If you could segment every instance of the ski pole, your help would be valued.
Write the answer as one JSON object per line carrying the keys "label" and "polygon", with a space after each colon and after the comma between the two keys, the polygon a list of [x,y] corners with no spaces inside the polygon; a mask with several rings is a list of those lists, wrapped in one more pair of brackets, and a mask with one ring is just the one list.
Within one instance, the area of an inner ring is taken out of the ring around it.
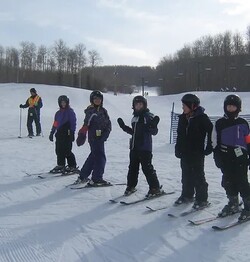
{"label": "ski pole", "polygon": [[23,137],[21,136],[21,132],[22,118],[22,108],[20,108],[19,121],[19,134],[18,138],[19,138]]}

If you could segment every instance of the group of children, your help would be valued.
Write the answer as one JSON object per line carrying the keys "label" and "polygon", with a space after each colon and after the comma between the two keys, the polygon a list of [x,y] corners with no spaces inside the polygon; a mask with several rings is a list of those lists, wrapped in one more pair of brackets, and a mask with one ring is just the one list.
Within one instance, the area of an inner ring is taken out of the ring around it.
{"label": "group of children", "polygon": [[[222,170],[222,186],[225,190],[228,198],[228,203],[217,216],[225,217],[241,211],[239,220],[249,219],[250,215],[250,187],[248,181],[248,167],[250,163],[250,132],[248,122],[239,116],[241,109],[241,98],[237,95],[228,95],[224,101],[224,116],[215,122],[214,128],[208,116],[204,113],[205,109],[200,106],[200,100],[195,94],[185,94],[182,98],[183,113],[179,117],[175,150],[175,156],[180,159],[180,164],[182,172],[182,191],[180,197],[175,201],[175,205],[193,202],[193,208],[198,209],[208,206],[208,184],[205,179],[204,166],[205,156],[213,153],[216,166]],[[158,133],[158,125],[160,118],[149,111],[145,97],[141,96],[134,96],[132,103],[133,115],[130,126],[126,125],[121,118],[117,119],[118,124],[123,131],[131,135],[130,143],[129,168],[127,176],[127,185],[124,195],[129,195],[136,191],[140,164],[149,186],[148,197],[162,194],[162,190],[155,170],[152,164],[152,137]],[[103,179],[106,161],[104,144],[111,132],[111,122],[107,111],[103,106],[103,94],[99,91],[93,91],[90,95],[90,104],[85,110],[85,117],[83,125],[79,131],[76,141],[78,146],[84,145],[87,137],[90,147],[90,153],[81,169],[80,174],[75,184],[88,183],[94,186],[102,186],[109,183]],[[67,161],[69,171],[74,171],[76,167],[76,161],[72,149],[72,144],[75,139],[76,121],[75,113],[69,104],[69,98],[61,95],[58,99],[59,111],[56,112],[54,121],[49,138],[52,142],[55,134],[56,140],[57,165],[51,172],[60,172],[64,170]],[[244,208],[240,210],[238,194],[243,198]],[[91,174],[91,180],[88,179]]]}
{"label": "group of children", "polygon": [[[182,172],[182,193],[175,203],[177,205],[192,201],[195,194],[194,208],[200,208],[208,206],[208,185],[205,178],[204,167],[204,157],[214,152],[214,160],[217,167],[221,169],[222,175],[222,181],[221,185],[225,189],[228,200],[228,204],[219,212],[218,216],[223,217],[234,214],[241,211],[239,220],[244,220],[250,218],[250,187],[248,181],[248,167],[250,163],[250,132],[248,122],[239,116],[242,104],[240,97],[234,94],[226,97],[224,101],[224,116],[216,121],[214,128],[211,122],[200,105],[200,100],[195,94],[187,94],[182,97],[183,112],[179,117],[177,132],[177,142],[175,148],[175,156],[180,159]],[[243,201],[244,209],[240,210],[238,196],[240,192]],[[212,141],[212,129],[213,131],[213,144]],[[206,140],[206,147],[204,147]]]}

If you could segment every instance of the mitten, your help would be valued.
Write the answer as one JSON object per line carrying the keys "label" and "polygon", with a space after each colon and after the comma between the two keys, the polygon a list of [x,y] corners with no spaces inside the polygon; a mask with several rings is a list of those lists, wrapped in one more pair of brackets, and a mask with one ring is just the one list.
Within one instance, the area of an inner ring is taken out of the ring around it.
{"label": "mitten", "polygon": [[151,128],[157,128],[157,126],[160,120],[159,116],[155,116],[151,121],[149,125]]}
{"label": "mitten", "polygon": [[52,131],[49,136],[49,139],[52,143],[53,141],[53,135],[54,135]]}
{"label": "mitten", "polygon": [[78,138],[77,136],[76,142],[77,146],[81,146],[85,143],[86,139],[86,136],[88,128],[87,126],[83,126],[79,131],[78,134]]}
{"label": "mitten", "polygon": [[206,155],[206,156],[212,153],[213,151],[213,149],[212,144],[207,144],[207,145],[204,151],[204,155]]}
{"label": "mitten", "polygon": [[125,125],[125,124],[122,118],[118,118],[117,121],[121,129],[124,129]]}
{"label": "mitten", "polygon": [[176,146],[175,148],[175,154],[176,158],[181,158],[182,157],[182,153],[180,151]]}

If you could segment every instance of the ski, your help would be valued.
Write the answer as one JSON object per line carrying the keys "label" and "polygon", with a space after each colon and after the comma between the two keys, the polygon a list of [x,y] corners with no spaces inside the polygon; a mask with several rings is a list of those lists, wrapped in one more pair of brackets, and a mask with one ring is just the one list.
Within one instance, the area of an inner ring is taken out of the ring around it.
{"label": "ski", "polygon": [[189,224],[196,225],[200,225],[216,220],[219,218],[222,218],[218,216],[213,216],[211,217],[198,220],[187,220],[191,223]]}
{"label": "ski", "polygon": [[193,225],[199,225],[207,223],[218,219],[225,218],[229,217],[241,212],[241,210],[239,210],[239,211],[233,214],[228,215],[223,217],[216,215],[218,216],[213,216],[206,218],[198,220],[187,220]]}
{"label": "ski", "polygon": [[125,205],[131,205],[146,201],[154,199],[167,195],[173,194],[175,193],[174,191],[170,192],[164,192],[164,190],[161,194],[153,196],[145,197],[138,200],[133,201],[129,202],[124,201],[120,201],[120,204]]}
{"label": "ski", "polygon": [[186,216],[199,211],[203,210],[211,205],[211,203],[206,204],[208,205],[198,208],[194,209],[196,208],[191,208],[190,210],[186,211],[183,212],[178,215],[169,213],[168,216],[173,218],[182,217]]}
{"label": "ski", "polygon": [[245,223],[246,222],[250,221],[250,217],[244,220],[239,221],[239,220],[233,222],[222,226],[212,226],[213,229],[217,231],[221,231],[226,230],[231,228]]}
{"label": "ski", "polygon": [[146,206],[146,208],[150,211],[155,212],[161,210],[163,210],[169,208],[169,206],[165,206],[156,208],[153,208],[149,206]]}
{"label": "ski", "polygon": [[94,185],[88,184],[90,183],[84,184],[82,186],[82,184],[78,187],[72,187],[73,185],[69,188],[72,189],[77,189],[92,188],[96,188],[105,187],[114,186],[123,185],[127,185],[124,183],[112,183],[108,182],[107,184],[98,185]]}
{"label": "ski", "polygon": [[44,172],[33,173],[23,172],[28,176],[38,176],[42,175],[53,174],[48,171],[46,171]]}
{"label": "ski", "polygon": [[124,195],[124,194],[109,200],[109,202],[113,203],[117,203],[123,198],[125,198],[135,193],[137,191],[136,188],[134,192],[133,190],[130,194],[126,195]]}
{"label": "ski", "polygon": [[64,173],[58,172],[60,173],[51,173],[49,172],[44,174],[38,175],[39,178],[44,179],[48,178],[61,177],[69,176],[79,174],[79,173],[77,170],[76,172]]}

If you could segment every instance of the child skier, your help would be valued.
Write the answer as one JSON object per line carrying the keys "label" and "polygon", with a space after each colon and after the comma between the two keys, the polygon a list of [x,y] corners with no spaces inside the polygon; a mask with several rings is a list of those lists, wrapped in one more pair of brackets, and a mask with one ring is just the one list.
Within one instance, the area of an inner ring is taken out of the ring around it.
{"label": "child skier", "polygon": [[[58,104],[60,108],[56,113],[54,118],[54,122],[49,136],[49,140],[53,143],[53,137],[55,133],[56,140],[55,144],[56,148],[55,149],[57,157],[57,166],[50,171],[52,173],[73,173],[77,171],[76,166],[76,160],[74,155],[72,151],[72,143],[74,140],[74,135],[76,127],[76,116],[73,110],[69,104],[69,99],[66,95],[61,95],[58,99]],[[68,166],[65,168],[66,160],[67,159]]]}
{"label": "child skier", "polygon": [[[200,100],[195,94],[187,94],[182,97],[183,112],[179,117],[177,132],[177,139],[175,149],[175,157],[180,158],[180,162],[182,171],[182,192],[180,197],[175,201],[175,205],[179,205],[185,203],[192,202],[195,193],[195,201],[193,205],[193,208],[197,209],[208,205],[207,199],[208,197],[208,185],[205,178],[204,167],[204,156],[211,154],[213,149],[212,146],[211,135],[213,126],[208,116],[204,113],[204,109],[200,105]],[[205,139],[207,135],[207,144],[204,150]]]}
{"label": "child skier", "polygon": [[30,91],[31,96],[29,97],[24,105],[20,104],[19,108],[29,108],[28,111],[27,123],[28,135],[29,137],[33,137],[34,136],[32,124],[34,120],[35,123],[36,129],[36,136],[40,136],[41,134],[40,114],[40,109],[41,109],[43,105],[41,97],[38,94],[37,96],[37,92],[35,88],[31,88]]}
{"label": "child skier", "polygon": [[164,192],[160,189],[160,185],[156,173],[152,164],[152,135],[156,135],[158,131],[157,125],[159,121],[159,117],[152,114],[147,107],[147,100],[142,96],[137,96],[133,98],[132,106],[133,110],[132,127],[126,126],[123,120],[120,118],[117,119],[119,125],[121,129],[131,135],[133,136],[130,140],[130,161],[129,168],[127,176],[127,187],[123,195],[129,195],[136,191],[136,187],[138,182],[139,166],[141,163],[143,172],[145,175],[149,186],[149,190],[146,196],[148,197],[162,194]]}
{"label": "child skier", "polygon": [[[111,131],[111,122],[107,110],[103,106],[103,94],[99,91],[95,90],[90,95],[90,101],[91,105],[86,108],[85,112],[85,116],[84,123],[82,127],[79,131],[77,141],[76,141],[78,146],[83,145],[86,139],[86,135],[88,132],[88,140],[90,147],[91,151],[82,168],[80,174],[78,178],[74,184],[77,184],[89,182],[88,184],[92,186],[104,186],[109,183],[103,179],[103,176],[106,163],[106,158],[105,154],[104,143],[107,139]],[[92,177],[90,182],[88,178],[92,173]]]}
{"label": "child skier", "polygon": [[244,207],[238,220],[250,219],[250,190],[247,173],[249,163],[250,147],[250,143],[249,126],[246,120],[237,116],[241,110],[241,98],[237,95],[228,95],[224,101],[224,117],[223,117],[216,121],[215,125],[216,143],[214,151],[214,158],[216,166],[221,169],[223,174],[222,179],[222,186],[225,190],[229,201],[218,215],[224,217],[239,212],[239,203],[238,194],[240,193],[244,203]]}

